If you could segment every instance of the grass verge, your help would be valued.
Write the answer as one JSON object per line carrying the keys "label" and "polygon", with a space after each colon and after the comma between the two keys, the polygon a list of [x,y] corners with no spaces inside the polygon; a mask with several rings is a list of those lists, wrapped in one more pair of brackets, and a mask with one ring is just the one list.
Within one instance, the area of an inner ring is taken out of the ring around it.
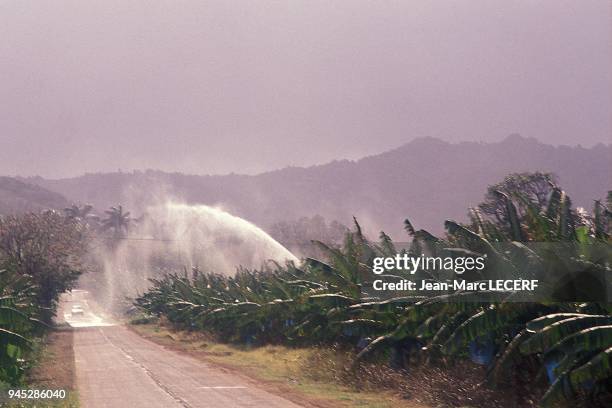
{"label": "grass verge", "polygon": [[345,356],[330,349],[306,348],[294,348],[272,345],[250,348],[218,343],[201,333],[193,333],[172,330],[164,326],[149,323],[145,324],[130,325],[131,329],[142,336],[167,348],[184,353],[244,377],[259,387],[307,407],[344,407],[389,408],[401,407],[408,408],[426,408],[430,406],[418,400],[403,398],[401,394],[383,390],[358,389],[343,382],[338,373],[346,365]]}

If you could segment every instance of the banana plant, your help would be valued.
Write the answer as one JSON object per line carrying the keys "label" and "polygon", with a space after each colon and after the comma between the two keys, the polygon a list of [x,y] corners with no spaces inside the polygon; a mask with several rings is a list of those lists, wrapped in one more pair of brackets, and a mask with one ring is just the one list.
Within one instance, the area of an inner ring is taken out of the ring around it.
{"label": "banana plant", "polygon": [[38,308],[34,302],[35,296],[35,288],[26,276],[20,276],[7,270],[0,270],[0,380],[15,386],[21,382],[27,363],[25,359],[31,348],[32,342],[31,337],[39,331],[41,324],[38,319]]}
{"label": "banana plant", "polygon": [[554,406],[561,400],[574,398],[580,393],[587,394],[600,383],[604,383],[612,377],[612,317],[610,313],[612,309],[609,304],[596,305],[600,308],[601,314],[577,313],[560,313],[550,314],[530,321],[527,325],[527,332],[529,336],[520,343],[520,351],[524,354],[537,354],[544,364],[552,364],[550,379],[551,384],[542,399],[541,405],[545,407]]}

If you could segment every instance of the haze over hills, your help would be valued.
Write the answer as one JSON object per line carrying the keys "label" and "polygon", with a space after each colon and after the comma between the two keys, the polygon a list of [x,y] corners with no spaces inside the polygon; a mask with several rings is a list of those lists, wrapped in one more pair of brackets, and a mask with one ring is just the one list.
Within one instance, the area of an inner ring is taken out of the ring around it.
{"label": "haze over hills", "polygon": [[45,209],[60,209],[66,207],[69,203],[67,199],[58,193],[50,191],[40,186],[28,183],[9,177],[0,177],[0,215],[11,214],[27,211],[37,211]]}
{"label": "haze over hills", "polygon": [[59,193],[76,202],[92,204],[99,209],[120,203],[138,213],[149,203],[169,197],[190,203],[216,205],[266,228],[275,222],[318,214],[349,225],[352,215],[356,216],[372,237],[381,229],[397,237],[402,237],[402,220],[407,217],[418,227],[440,232],[445,219],[465,220],[468,207],[481,202],[488,185],[498,182],[511,172],[544,171],[556,173],[561,185],[571,196],[575,206],[591,207],[594,199],[605,197],[606,191],[612,188],[611,173],[612,145],[600,144],[590,148],[546,145],[534,139],[513,135],[497,143],[462,142],[454,144],[431,138],[416,139],[396,149],[355,161],[342,160],[305,168],[291,167],[252,176],[231,174],[198,176],[149,170],[126,173],[88,174],[72,178],[52,180],[39,177],[25,179],[29,182]]}

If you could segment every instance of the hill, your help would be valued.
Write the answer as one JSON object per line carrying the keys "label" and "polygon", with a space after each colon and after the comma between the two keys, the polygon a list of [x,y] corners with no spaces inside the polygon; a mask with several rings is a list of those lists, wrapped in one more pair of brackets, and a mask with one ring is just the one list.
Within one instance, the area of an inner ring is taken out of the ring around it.
{"label": "hill", "polygon": [[100,209],[121,202],[138,212],[146,203],[169,196],[191,203],[218,205],[266,228],[274,222],[319,214],[330,220],[337,220],[348,225],[354,214],[373,236],[381,228],[399,238],[403,219],[408,216],[416,226],[441,232],[444,219],[465,220],[467,208],[480,202],[488,185],[501,181],[509,172],[548,171],[557,174],[560,183],[571,196],[576,205],[591,207],[593,199],[604,197],[607,190],[612,188],[611,173],[612,146],[600,144],[591,148],[545,145],[534,139],[513,135],[497,143],[466,142],[453,144],[432,138],[416,139],[394,150],[353,161],[343,160],[306,168],[291,167],[256,175],[189,175],[148,170],[129,173],[90,174],[68,179],[52,180],[33,178],[28,181],[60,193],[73,200],[91,203]]}
{"label": "hill", "polygon": [[5,214],[12,214],[29,211],[37,211],[45,209],[58,209],[66,207],[68,203],[67,199],[58,193],[50,191],[38,185],[24,182],[14,178],[8,177],[0,177],[0,215]]}

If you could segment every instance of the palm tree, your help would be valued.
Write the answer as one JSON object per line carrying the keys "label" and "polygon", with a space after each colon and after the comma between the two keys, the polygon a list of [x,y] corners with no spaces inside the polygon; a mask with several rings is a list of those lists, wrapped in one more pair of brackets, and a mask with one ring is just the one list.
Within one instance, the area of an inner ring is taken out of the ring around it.
{"label": "palm tree", "polygon": [[124,212],[122,205],[115,206],[109,208],[111,209],[105,211],[108,217],[102,220],[102,231],[113,230],[113,238],[122,238],[127,235],[129,224],[131,223],[132,219],[129,211]]}
{"label": "palm tree", "polygon": [[69,207],[67,207],[63,210],[67,218],[77,220],[84,220],[92,216],[91,212],[94,206],[87,204],[83,206],[78,206],[77,204],[73,204]]}

